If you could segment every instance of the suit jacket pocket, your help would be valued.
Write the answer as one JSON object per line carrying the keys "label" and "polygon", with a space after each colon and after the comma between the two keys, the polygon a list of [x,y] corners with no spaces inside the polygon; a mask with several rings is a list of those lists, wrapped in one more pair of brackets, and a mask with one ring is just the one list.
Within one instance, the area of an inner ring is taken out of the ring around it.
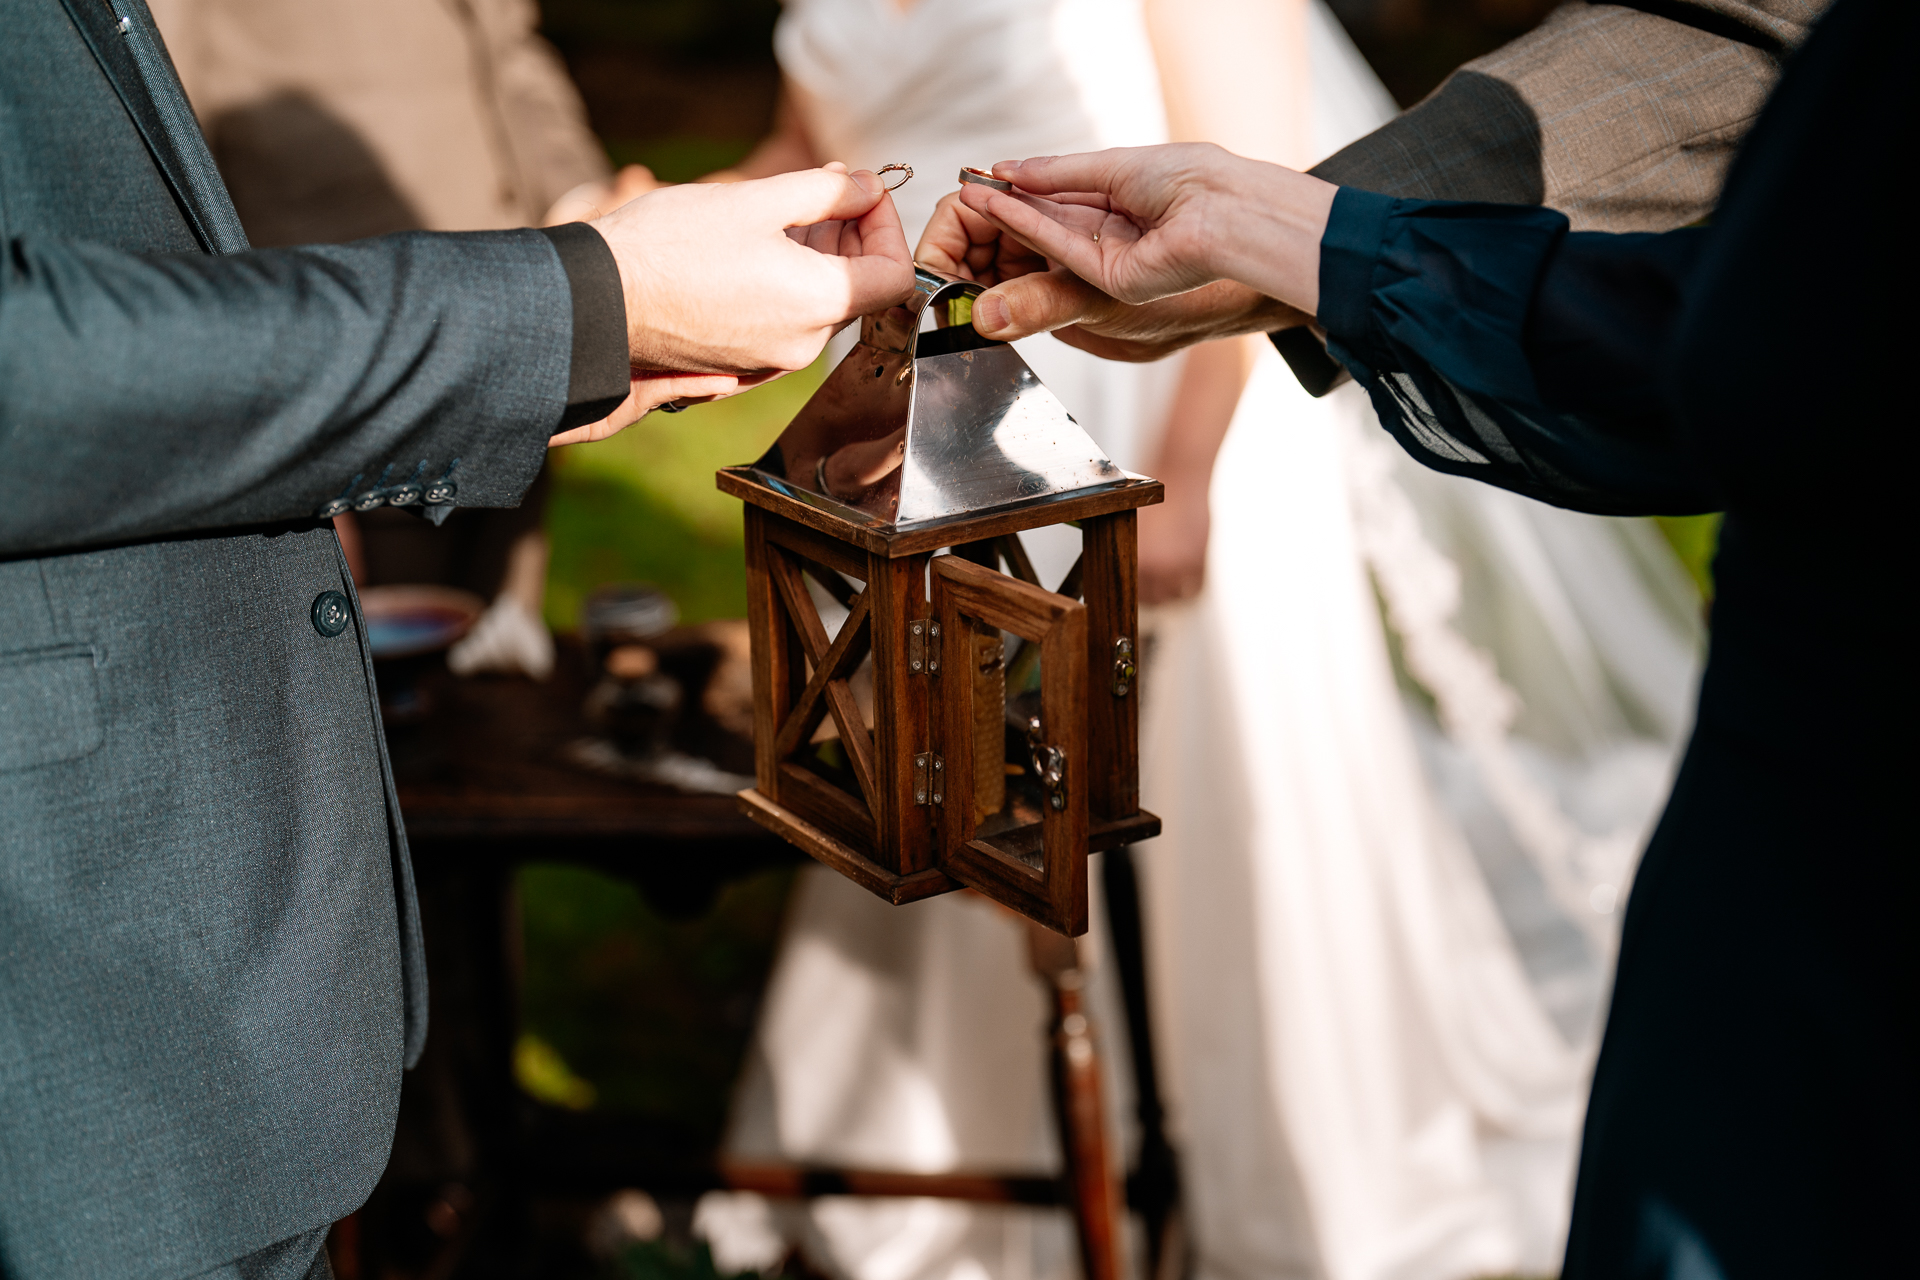
{"label": "suit jacket pocket", "polygon": [[95,649],[89,645],[64,645],[0,653],[0,773],[29,769],[85,756],[99,747],[104,738],[95,673]]}

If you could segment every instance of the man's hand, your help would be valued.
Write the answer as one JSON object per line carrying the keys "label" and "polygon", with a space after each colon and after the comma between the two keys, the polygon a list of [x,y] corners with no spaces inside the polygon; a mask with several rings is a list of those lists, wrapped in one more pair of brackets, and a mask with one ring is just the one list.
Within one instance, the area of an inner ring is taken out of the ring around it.
{"label": "man's hand", "polygon": [[1099,292],[1063,268],[1007,283],[975,300],[974,325],[984,336],[1008,341],[1050,329],[1059,340],[1102,358],[1131,362],[1153,361],[1198,344],[1253,333],[1266,333],[1310,323],[1310,316],[1233,281],[1219,281],[1188,292],[1138,306],[1127,305]]}
{"label": "man's hand", "polygon": [[901,303],[912,290],[912,266],[896,210],[871,172],[846,173],[836,166],[741,183],[678,185],[653,191],[590,223],[608,243],[619,266],[626,302],[631,363],[636,370],[682,374],[775,375],[807,366],[845,321]]}
{"label": "man's hand", "polygon": [[1054,263],[963,201],[959,191],[941,200],[915,253],[915,259],[934,269],[993,286],[974,301],[973,325],[983,336],[1007,342],[1048,331],[1064,342],[1107,359],[1136,362],[1153,361],[1195,344],[1249,333],[1268,332],[1309,323],[1308,315],[1243,285],[1225,280],[1143,305],[1124,304]]}
{"label": "man's hand", "polygon": [[631,375],[630,396],[606,419],[580,426],[549,438],[549,447],[596,441],[612,436],[655,409],[670,403],[679,407],[721,399],[771,380],[775,375],[752,375],[745,377],[715,374],[662,374],[634,370]]}

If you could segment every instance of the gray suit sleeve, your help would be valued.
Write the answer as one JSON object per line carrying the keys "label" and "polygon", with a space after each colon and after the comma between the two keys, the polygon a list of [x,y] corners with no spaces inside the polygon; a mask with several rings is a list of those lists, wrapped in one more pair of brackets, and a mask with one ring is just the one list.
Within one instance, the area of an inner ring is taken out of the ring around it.
{"label": "gray suit sleeve", "polygon": [[88,243],[29,236],[8,240],[0,267],[0,555],[41,553],[205,529],[313,518],[390,503],[442,514],[453,506],[513,506],[535,475],[570,401],[573,307],[567,274],[551,240],[537,231],[450,234],[410,233],[344,245],[212,255],[128,253]]}
{"label": "gray suit sleeve", "polygon": [[[1310,172],[1341,185],[1402,197],[1544,205],[1567,215],[1574,230],[1667,231],[1699,220],[1710,213],[1734,154],[1778,77],[1781,61],[1804,37],[1829,0],[1628,0],[1618,4],[1567,3],[1530,33],[1455,71],[1436,91],[1394,120],[1323,161]],[[1303,327],[1271,336],[1309,392],[1321,395],[1345,379],[1317,338]]]}
{"label": "gray suit sleeve", "polygon": [[1529,34],[1463,66],[1421,103],[1314,167],[1315,175],[1345,185],[1402,197],[1542,204],[1567,214],[1575,230],[1664,231],[1698,220],[1711,210],[1735,150],[1770,92],[1782,60],[1824,6],[1824,0],[1649,0],[1642,4],[1565,4]]}

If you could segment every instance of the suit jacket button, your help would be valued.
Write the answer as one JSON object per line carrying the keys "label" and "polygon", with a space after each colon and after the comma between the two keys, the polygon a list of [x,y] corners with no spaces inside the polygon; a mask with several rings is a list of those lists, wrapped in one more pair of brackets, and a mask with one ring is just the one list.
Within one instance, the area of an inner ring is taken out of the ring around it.
{"label": "suit jacket button", "polygon": [[324,637],[336,637],[345,630],[351,618],[351,610],[346,597],[341,592],[329,590],[321,593],[314,599],[311,610],[311,620],[316,631]]}
{"label": "suit jacket button", "polygon": [[347,498],[336,498],[323,505],[316,514],[319,519],[331,519],[352,509],[352,503]]}
{"label": "suit jacket button", "polygon": [[424,502],[429,505],[440,505],[452,502],[457,494],[457,484],[450,480],[443,479],[434,482],[424,492]]}

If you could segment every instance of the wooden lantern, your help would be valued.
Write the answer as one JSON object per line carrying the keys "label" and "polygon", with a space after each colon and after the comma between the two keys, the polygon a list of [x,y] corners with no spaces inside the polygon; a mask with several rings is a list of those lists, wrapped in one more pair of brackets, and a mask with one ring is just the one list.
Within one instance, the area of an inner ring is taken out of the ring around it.
{"label": "wooden lantern", "polygon": [[[980,286],[920,269],[910,304],[862,321],[861,339],[759,462],[719,472],[718,487],[744,500],[755,714],[756,786],[739,794],[750,817],[877,894],[899,904],[966,886],[1070,937],[1087,930],[1087,853],[1157,835],[1160,821],[1138,807],[1136,508],[1162,499],[1160,483],[1115,468],[1009,345],[982,340],[965,320]],[[1082,556],[1055,591],[1037,580],[1019,531],[1071,522],[1081,529]]]}

